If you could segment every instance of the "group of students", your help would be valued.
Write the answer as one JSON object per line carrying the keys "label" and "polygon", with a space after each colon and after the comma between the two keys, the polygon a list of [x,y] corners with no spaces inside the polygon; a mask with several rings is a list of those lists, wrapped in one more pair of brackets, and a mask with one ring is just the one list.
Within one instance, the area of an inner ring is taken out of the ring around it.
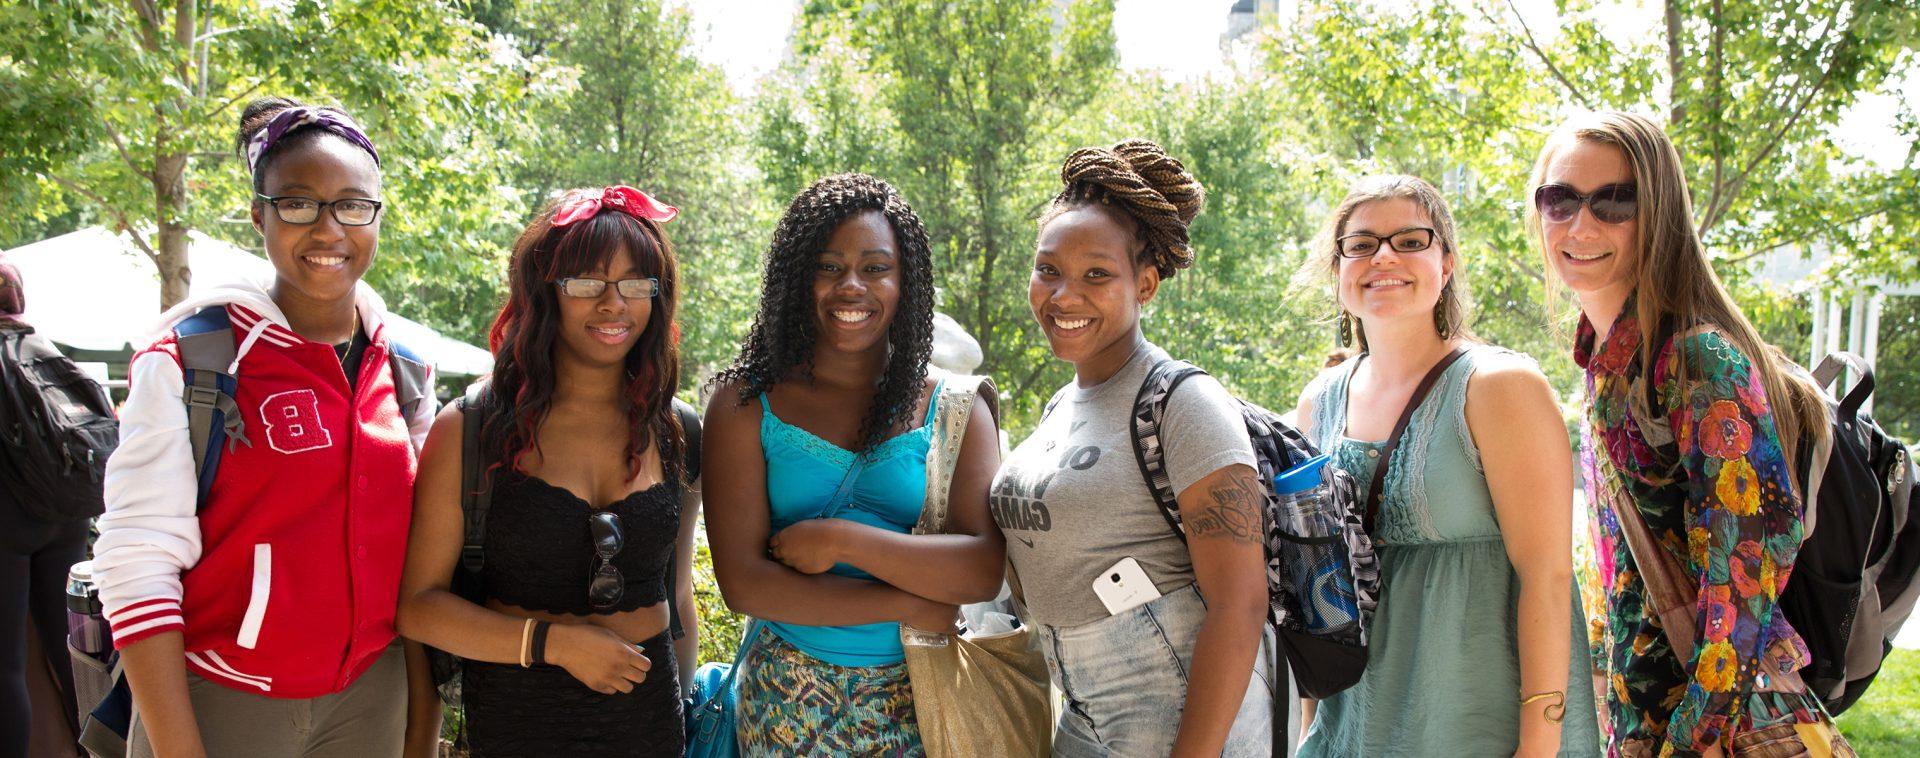
{"label": "group of students", "polygon": [[[238,137],[255,183],[252,216],[276,275],[272,283],[216,289],[167,313],[165,333],[134,358],[93,564],[136,705],[134,755],[435,756],[441,710],[424,645],[461,657],[465,728],[474,755],[673,755],[684,749],[682,694],[697,660],[692,558],[702,507],[716,576],[727,606],[756,620],[738,671],[737,744],[747,756],[922,754],[898,627],[953,633],[960,605],[993,599],[1014,573],[1061,704],[1051,749],[1059,756],[1267,755],[1286,681],[1274,681],[1255,454],[1234,398],[1203,374],[1170,397],[1158,439],[1186,533],[1172,531],[1136,465],[1129,423],[1145,372],[1168,355],[1143,333],[1142,313],[1162,283],[1196,262],[1187,234],[1206,193],[1180,161],[1142,139],[1073,152],[1039,221],[1027,297],[1052,354],[1074,368],[1029,436],[1003,457],[990,390],[976,398],[951,481],[947,533],[917,535],[940,372],[931,372],[935,265],[924,225],[893,186],[863,174],[821,178],[792,200],[766,249],[759,309],[733,363],[713,379],[699,458],[690,458],[693,417],[676,412],[679,276],[665,226],[678,211],[632,187],[572,191],[545,206],[512,247],[507,300],[489,333],[496,366],[480,398],[494,414],[400,407],[382,305],[359,280],[375,258],[384,203],[378,152],[344,112],[268,98],[246,108]],[[1573,291],[1582,314],[1572,348],[1586,375],[1587,480],[1601,604],[1582,610],[1572,556],[1574,460],[1551,387],[1532,360],[1474,338],[1455,222],[1438,190],[1413,176],[1367,178],[1338,205],[1311,254],[1338,295],[1340,338],[1359,353],[1310,381],[1296,409],[1301,430],[1359,483],[1386,465],[1375,541],[1382,582],[1360,684],[1301,709],[1298,755],[1742,755],[1761,738],[1778,754],[1851,755],[1814,696],[1754,686],[1762,655],[1791,671],[1806,654],[1777,608],[1803,525],[1790,469],[1823,412],[1727,296],[1693,231],[1681,163],[1660,127],[1637,115],[1597,112],[1564,125],[1540,152],[1527,222],[1554,277]],[[225,456],[200,503],[177,323],[223,309],[236,343]],[[1702,624],[1691,651],[1669,647],[1603,492],[1626,498],[1698,582]],[[464,472],[479,454],[489,501],[477,593],[453,591],[467,533]],[[1143,569],[1155,598],[1114,613],[1092,586],[1123,558]],[[1629,404],[1658,397],[1669,425],[1643,427]],[[1427,380],[1404,429],[1395,421]]]}

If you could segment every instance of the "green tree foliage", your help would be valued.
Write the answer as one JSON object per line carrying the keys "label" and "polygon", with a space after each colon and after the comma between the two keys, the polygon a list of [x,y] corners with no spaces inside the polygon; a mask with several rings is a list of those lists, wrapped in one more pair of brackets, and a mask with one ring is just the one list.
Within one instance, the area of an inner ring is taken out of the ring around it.
{"label": "green tree foliage", "polygon": [[[1566,296],[1549,299],[1542,263],[1520,224],[1532,162],[1544,136],[1572,111],[1583,108],[1621,108],[1653,113],[1666,122],[1690,172],[1696,219],[1723,275],[1760,311],[1755,317],[1773,340],[1804,343],[1804,326],[1793,315],[1793,301],[1749,279],[1755,258],[1788,245],[1837,244],[1876,233],[1912,213],[1913,161],[1889,170],[1845,159],[1830,132],[1844,107],[1889,85],[1889,74],[1911,64],[1917,19],[1909,4],[1882,2],[1761,3],[1667,2],[1657,7],[1665,33],[1650,40],[1616,41],[1603,32],[1619,6],[1580,0],[1560,4],[1565,24],[1553,35],[1528,27],[1512,2],[1424,2],[1392,10],[1356,0],[1327,0],[1304,5],[1297,24],[1269,28],[1262,67],[1287,92],[1289,132],[1346,176],[1375,172],[1414,173],[1435,182],[1449,197],[1461,228],[1466,275],[1481,309],[1476,328],[1487,339],[1538,356],[1564,392],[1573,392],[1573,368],[1565,356]],[[1912,278],[1910,256],[1877,255],[1859,266]]]}
{"label": "green tree foliage", "polygon": [[385,152],[390,207],[384,261],[369,277],[403,310],[429,309],[458,299],[483,275],[498,233],[497,130],[482,127],[500,118],[517,97],[527,65],[511,46],[498,44],[444,5],[367,0],[341,3],[134,2],[109,4],[62,2],[9,3],[0,50],[4,70],[28,109],[22,141],[39,148],[8,154],[8,170],[0,197],[30,200],[37,219],[77,208],[79,217],[126,231],[162,272],[162,306],[178,301],[187,293],[186,232],[192,229],[257,245],[244,219],[250,188],[231,141],[240,106],[257,95],[280,94],[317,102],[342,102],[363,119]]}

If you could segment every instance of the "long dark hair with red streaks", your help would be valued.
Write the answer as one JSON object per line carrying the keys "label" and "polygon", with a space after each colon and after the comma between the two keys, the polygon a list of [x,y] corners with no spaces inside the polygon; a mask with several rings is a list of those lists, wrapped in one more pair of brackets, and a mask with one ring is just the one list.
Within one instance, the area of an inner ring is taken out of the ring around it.
{"label": "long dark hair with red streaks", "polygon": [[665,478],[679,481],[685,474],[682,458],[683,433],[671,403],[679,381],[678,330],[675,320],[677,300],[677,262],[671,245],[657,223],[608,208],[589,219],[556,229],[551,222],[565,195],[543,207],[514,244],[509,267],[509,296],[489,331],[489,344],[495,358],[489,398],[502,412],[489,414],[481,436],[487,458],[521,471],[525,455],[538,449],[537,431],[549,411],[556,382],[553,351],[558,338],[560,314],[555,280],[597,270],[620,251],[628,251],[642,276],[657,277],[661,285],[646,326],[626,358],[625,410],[630,429],[626,445],[630,480],[639,474],[642,453],[657,441]]}

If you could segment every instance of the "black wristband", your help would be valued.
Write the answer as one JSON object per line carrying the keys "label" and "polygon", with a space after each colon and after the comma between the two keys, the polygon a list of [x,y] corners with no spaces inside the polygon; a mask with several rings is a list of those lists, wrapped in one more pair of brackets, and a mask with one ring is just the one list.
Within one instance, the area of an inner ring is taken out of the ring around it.
{"label": "black wristband", "polygon": [[537,621],[532,634],[530,660],[535,665],[542,665],[546,663],[544,655],[548,635],[552,623],[545,621]]}

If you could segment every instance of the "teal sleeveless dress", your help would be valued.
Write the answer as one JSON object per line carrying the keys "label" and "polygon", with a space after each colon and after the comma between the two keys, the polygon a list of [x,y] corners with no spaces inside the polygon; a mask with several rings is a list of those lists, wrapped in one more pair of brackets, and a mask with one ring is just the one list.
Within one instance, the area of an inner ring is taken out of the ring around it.
{"label": "teal sleeveless dress", "polygon": [[[1382,589],[1370,630],[1368,667],[1356,686],[1319,702],[1315,720],[1297,752],[1299,756],[1384,756],[1391,755],[1510,756],[1518,746],[1520,681],[1517,635],[1518,579],[1508,560],[1483,468],[1464,415],[1468,381],[1478,362],[1511,352],[1475,345],[1445,373],[1412,416],[1387,477],[1374,538],[1381,571]],[[1312,440],[1359,483],[1364,498],[1385,443],[1356,441],[1345,436],[1348,383],[1358,359],[1329,374],[1313,401]],[[1577,594],[1569,600],[1574,613],[1567,633],[1572,643],[1562,733],[1562,756],[1594,756],[1600,753],[1587,640]]]}

